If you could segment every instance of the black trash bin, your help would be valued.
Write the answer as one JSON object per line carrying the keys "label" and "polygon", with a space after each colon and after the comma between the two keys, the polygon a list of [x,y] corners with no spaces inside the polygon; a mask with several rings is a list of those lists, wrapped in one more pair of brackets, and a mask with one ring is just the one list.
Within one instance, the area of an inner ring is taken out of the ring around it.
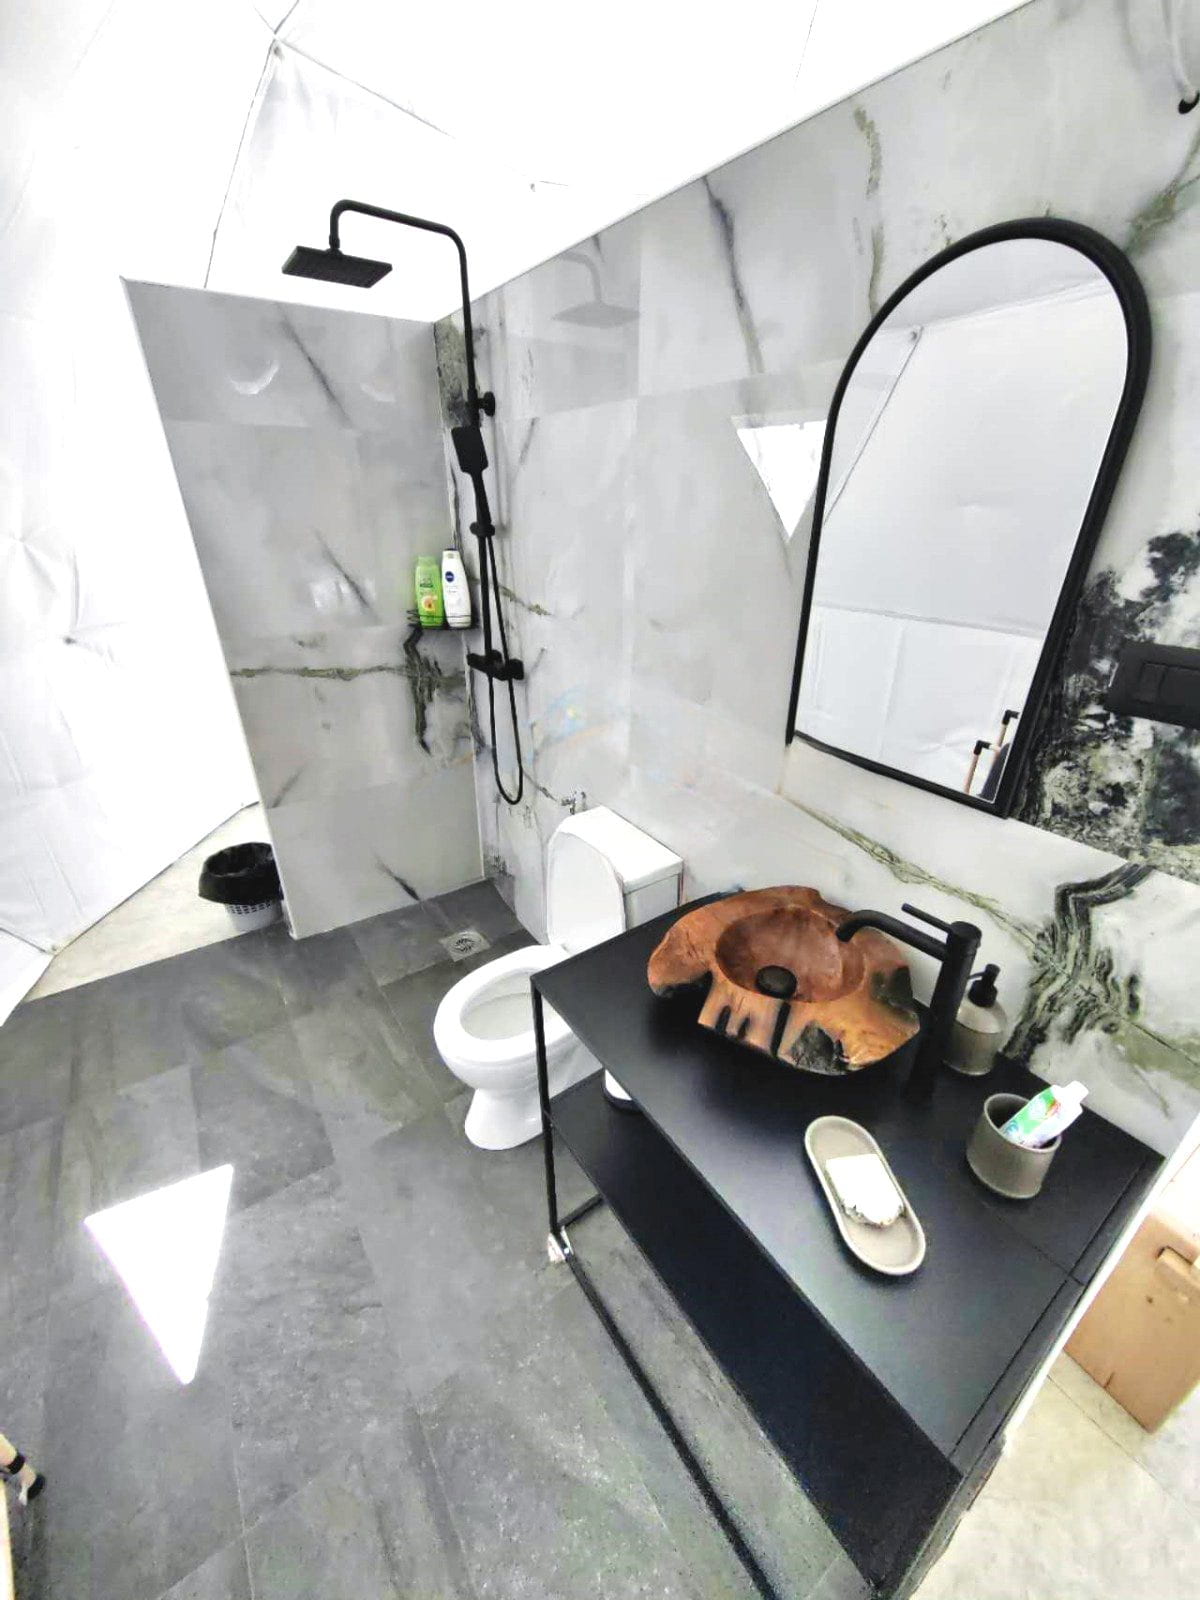
{"label": "black trash bin", "polygon": [[224,906],[238,931],[243,932],[266,926],[278,919],[281,911],[282,889],[271,844],[259,842],[246,842],[218,851],[204,862],[199,881],[199,897]]}

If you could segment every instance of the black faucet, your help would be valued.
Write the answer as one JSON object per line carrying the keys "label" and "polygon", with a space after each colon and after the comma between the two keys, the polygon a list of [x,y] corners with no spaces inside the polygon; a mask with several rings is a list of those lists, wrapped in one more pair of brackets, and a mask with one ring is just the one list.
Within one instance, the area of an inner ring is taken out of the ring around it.
{"label": "black faucet", "polygon": [[907,903],[901,910],[939,929],[946,936],[942,940],[888,914],[869,910],[854,913],[836,928],[836,937],[847,943],[860,928],[872,927],[927,954],[941,963],[924,1027],[906,1087],[912,1098],[927,1099],[931,1096],[939,1070],[946,1056],[952,1030],[982,938],[981,929],[963,920],[948,923]]}

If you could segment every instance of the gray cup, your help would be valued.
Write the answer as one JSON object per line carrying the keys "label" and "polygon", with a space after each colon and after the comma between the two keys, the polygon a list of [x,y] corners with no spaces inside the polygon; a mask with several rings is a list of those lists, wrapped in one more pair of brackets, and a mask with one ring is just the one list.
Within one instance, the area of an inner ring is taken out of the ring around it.
{"label": "gray cup", "polygon": [[967,1161],[976,1177],[994,1192],[1011,1199],[1029,1199],[1040,1191],[1047,1171],[1062,1140],[1057,1137],[1043,1148],[1031,1149],[1017,1144],[1000,1133],[1000,1127],[1027,1102],[1027,1097],[1003,1093],[988,1096],[967,1147]]}

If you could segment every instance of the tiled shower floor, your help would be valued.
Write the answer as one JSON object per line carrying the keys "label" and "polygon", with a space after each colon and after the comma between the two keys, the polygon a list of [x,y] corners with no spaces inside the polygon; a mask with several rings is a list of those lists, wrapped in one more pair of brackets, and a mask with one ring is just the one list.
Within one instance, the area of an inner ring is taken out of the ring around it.
{"label": "tiled shower floor", "polygon": [[[546,1262],[541,1156],[536,1143],[502,1155],[474,1151],[459,1132],[467,1098],[436,1057],[429,1030],[437,1000],[467,967],[446,962],[438,937],[474,925],[501,951],[528,941],[494,891],[483,884],[417,908],[295,944],[276,927],[27,1003],[0,1032],[0,1210],[7,1256],[0,1282],[0,1424],[49,1474],[48,1492],[15,1522],[19,1600],[619,1600],[750,1600],[752,1591],[566,1269]],[[1194,1406],[1151,1441],[1065,1360],[924,1588],[928,1600],[1085,1600],[1152,1591],[1161,1600],[1200,1600],[1200,1408]],[[825,1529],[604,1211],[579,1226],[573,1237],[787,1600],[861,1600],[862,1588]],[[234,1166],[232,1195],[196,1379],[181,1386],[82,1222],[91,1213],[225,1163]],[[566,1166],[566,1202],[587,1191]]]}

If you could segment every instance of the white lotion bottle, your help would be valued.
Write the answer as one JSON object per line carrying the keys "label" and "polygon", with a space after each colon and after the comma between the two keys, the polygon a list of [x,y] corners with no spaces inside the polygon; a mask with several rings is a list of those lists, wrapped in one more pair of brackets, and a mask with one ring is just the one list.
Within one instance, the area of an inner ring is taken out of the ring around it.
{"label": "white lotion bottle", "polygon": [[999,966],[989,963],[973,980],[959,1009],[953,1026],[949,1052],[949,1065],[962,1075],[981,1076],[991,1071],[995,1064],[998,1051],[1006,1039],[1008,1028],[1007,1014],[997,999],[995,980],[999,973]]}
{"label": "white lotion bottle", "polygon": [[445,621],[451,629],[468,629],[472,622],[472,607],[470,593],[463,561],[457,549],[448,549],[442,551],[441,574]]}

